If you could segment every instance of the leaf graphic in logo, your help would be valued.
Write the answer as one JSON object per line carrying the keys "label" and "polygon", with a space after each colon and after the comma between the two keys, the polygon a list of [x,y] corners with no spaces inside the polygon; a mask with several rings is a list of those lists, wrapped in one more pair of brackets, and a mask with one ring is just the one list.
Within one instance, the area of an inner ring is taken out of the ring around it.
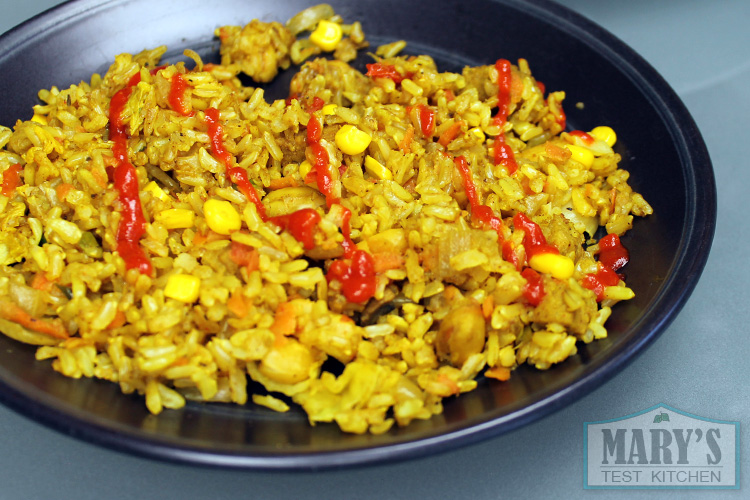
{"label": "leaf graphic in logo", "polygon": [[669,416],[669,415],[665,413],[661,413],[656,415],[655,416],[653,422],[654,423],[660,423],[670,421]]}

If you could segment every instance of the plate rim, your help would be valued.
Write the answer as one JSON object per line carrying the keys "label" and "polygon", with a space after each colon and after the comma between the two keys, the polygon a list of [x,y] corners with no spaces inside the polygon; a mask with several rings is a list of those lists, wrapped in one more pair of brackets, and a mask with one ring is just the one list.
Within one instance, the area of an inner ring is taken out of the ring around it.
{"label": "plate rim", "polygon": [[[637,324],[647,322],[651,327],[626,341],[612,356],[587,366],[580,377],[561,389],[547,390],[533,403],[511,413],[473,423],[464,423],[447,432],[430,433],[425,437],[408,439],[389,444],[342,450],[310,452],[290,452],[259,454],[236,453],[228,450],[214,451],[178,444],[151,434],[123,431],[66,410],[65,405],[55,405],[33,397],[21,390],[23,383],[8,379],[4,368],[0,367],[0,401],[17,412],[56,430],[94,444],[132,453],[143,457],[202,466],[262,470],[304,470],[346,468],[408,459],[467,446],[517,429],[552,413],[583,397],[591,390],[602,385],[643,352],[675,319],[693,291],[707,262],[716,227],[717,209],[716,181],[707,147],[694,120],[681,99],[661,75],[639,54],[609,31],[565,6],[546,0],[490,0],[496,4],[529,11],[531,15],[548,23],[554,20],[567,34],[588,42],[605,58],[619,62],[621,73],[628,77],[649,101],[669,130],[680,159],[685,177],[688,205],[679,248],[688,245],[695,253],[689,258],[684,254],[674,262],[658,296],[675,288],[675,280],[684,272],[688,277],[667,300],[667,307],[640,318]],[[45,28],[76,21],[92,13],[128,3],[124,0],[71,0],[48,9],[0,35],[0,63],[12,55],[13,51],[36,38],[45,36]]]}

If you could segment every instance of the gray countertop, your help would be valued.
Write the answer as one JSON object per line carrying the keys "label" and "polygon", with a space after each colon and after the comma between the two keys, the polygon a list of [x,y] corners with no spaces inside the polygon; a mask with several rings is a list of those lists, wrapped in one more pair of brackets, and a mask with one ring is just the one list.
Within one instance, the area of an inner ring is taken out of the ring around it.
{"label": "gray countertop", "polygon": [[[622,372],[590,394],[546,418],[508,434],[471,446],[426,458],[395,464],[321,473],[263,473],[207,469],[156,462],[91,445],[43,427],[6,408],[0,406],[0,499],[251,498],[429,498],[433,499],[566,498],[594,497],[599,498],[744,498],[743,490],[688,491],[684,490],[630,491],[583,490],[583,423],[620,417],[662,403],[704,417],[740,422],[742,487],[747,487],[747,449],[750,406],[746,382],[750,373],[750,330],[741,316],[750,301],[750,267],[744,253],[749,242],[746,216],[741,208],[750,178],[745,152],[750,106],[750,28],[750,2],[743,0],[713,2],[702,0],[663,1],[567,0],[560,2],[596,22],[633,47],[661,73],[682,98],[702,131],[713,161],[718,187],[718,224],[711,255],[701,279],[683,311],[654,344]],[[56,0],[1,0],[0,33],[60,2]]]}

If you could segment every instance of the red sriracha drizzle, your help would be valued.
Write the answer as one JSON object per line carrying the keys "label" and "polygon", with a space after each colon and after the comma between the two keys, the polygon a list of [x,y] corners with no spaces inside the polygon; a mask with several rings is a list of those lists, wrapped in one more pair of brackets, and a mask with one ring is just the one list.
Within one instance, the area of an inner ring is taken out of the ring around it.
{"label": "red sriracha drizzle", "polygon": [[622,244],[618,236],[613,233],[602,238],[599,242],[600,251],[599,256],[598,270],[596,273],[588,274],[584,277],[582,282],[583,286],[592,290],[597,294],[597,300],[600,301],[604,299],[604,288],[608,286],[614,286],[618,284],[620,277],[616,272],[629,262],[629,252]]}
{"label": "red sriracha drizzle", "polygon": [[541,275],[532,268],[525,268],[521,274],[526,280],[527,282],[523,290],[523,296],[532,306],[538,306],[542,301],[546,293],[545,292]]}
{"label": "red sriracha drizzle", "polygon": [[[490,207],[479,203],[478,198],[468,165],[464,157],[458,156],[454,161],[463,179],[465,189],[472,211],[472,216],[491,227],[497,232],[503,258],[519,269],[521,265],[510,241],[503,241],[502,231],[504,227],[502,220],[495,215]],[[558,249],[548,244],[539,225],[530,220],[525,214],[517,213],[513,220],[515,227],[525,230],[524,243],[528,259],[534,254],[546,252],[559,253]],[[522,273],[527,282],[522,293],[530,304],[537,306],[545,296],[545,292],[541,276],[534,269],[526,268]]]}
{"label": "red sriracha drizzle", "polygon": [[285,216],[275,217],[270,220],[283,229],[287,229],[295,238],[302,243],[305,249],[309,250],[314,247],[314,231],[321,218],[317,211],[311,208],[305,208]]}
{"label": "red sriracha drizzle", "polygon": [[[374,270],[374,262],[371,255],[365,251],[357,249],[350,235],[350,226],[349,222],[352,214],[349,209],[342,207],[343,212],[342,223],[344,258],[350,260],[337,260],[332,263],[326,276],[328,281],[336,280],[341,283],[343,293],[348,302],[359,303],[364,303],[374,295],[376,286],[376,274]],[[308,122],[306,138],[315,158],[316,179],[319,191],[325,195],[328,208],[335,204],[339,204],[340,200],[333,196],[333,182],[327,150],[319,143],[322,136],[322,126],[318,118],[313,115]]]}
{"label": "red sriracha drizzle", "polygon": [[539,225],[534,222],[523,213],[519,212],[513,218],[514,227],[522,229],[525,233],[523,243],[527,256],[527,260],[536,254],[549,253],[559,254],[559,250],[552,245],[548,244]]}
{"label": "red sriracha drizzle", "polygon": [[503,226],[502,220],[495,215],[490,207],[479,203],[479,200],[468,163],[463,156],[454,157],[454,163],[458,169],[464,183],[464,188],[471,207],[472,216],[484,224],[490,227],[496,231],[498,235],[498,243],[504,239],[502,234]]}
{"label": "red sriracha drizzle", "polygon": [[325,196],[328,208],[339,201],[333,195],[333,177],[330,168],[329,158],[327,150],[319,143],[322,136],[322,126],[319,120],[312,114],[307,126],[307,133],[306,140],[312,151],[315,159],[314,167],[316,174],[316,181],[320,192]]}
{"label": "red sriracha drizzle", "polygon": [[327,274],[329,281],[333,279],[339,281],[342,287],[342,291],[349,302],[362,303],[368,300],[374,295],[376,283],[375,280],[374,262],[372,256],[364,250],[355,250],[351,256],[351,263],[347,264],[344,260],[337,260],[332,263]]}
{"label": "red sriracha drizzle", "polygon": [[[498,75],[498,111],[494,119],[495,124],[502,129],[507,120],[507,115],[510,103],[510,92],[512,79],[511,64],[507,59],[498,59],[495,65]],[[494,146],[494,165],[502,165],[507,168],[509,175],[513,175],[517,171],[518,167],[512,150],[510,146],[506,144],[503,132],[495,139]]]}
{"label": "red sriracha drizzle", "polygon": [[604,289],[608,286],[613,286],[617,285],[620,279],[617,273],[599,263],[597,272],[595,273],[585,275],[582,281],[582,285],[586,288],[593,290],[596,294],[598,302],[604,300]]}
{"label": "red sriracha drizzle", "polygon": [[[534,255],[545,253],[550,253],[559,254],[559,250],[548,243],[539,225],[532,221],[529,217],[519,211],[513,218],[513,224],[516,229],[521,229],[525,232],[523,243],[526,252],[527,262]],[[545,292],[541,276],[534,270],[530,268],[525,268],[522,275],[527,281],[523,291],[524,296],[530,304],[537,306],[545,296]]]}
{"label": "red sriracha drizzle", "polygon": [[430,138],[433,135],[435,127],[435,112],[426,106],[422,104],[417,106],[421,128],[424,137]]}
{"label": "red sriracha drizzle", "polygon": [[190,87],[184,77],[180,73],[176,73],[171,80],[170,92],[168,98],[171,108],[184,116],[189,116],[193,114],[192,107],[188,105],[186,98],[186,90]]}
{"label": "red sriracha drizzle", "polygon": [[[209,108],[205,112],[214,156],[224,163],[228,176],[256,207],[258,213],[262,220],[269,220],[265,209],[256,190],[248,180],[246,171],[240,167],[231,167],[232,156],[225,148],[222,139],[223,130],[219,118],[219,112],[214,108]],[[307,249],[312,249],[314,245],[314,232],[321,217],[313,208],[306,208],[285,216],[272,218],[271,221],[283,229],[287,229]]]}
{"label": "red sriracha drizzle", "polygon": [[577,137],[581,139],[584,143],[588,144],[592,144],[595,140],[591,135],[587,133],[580,130],[574,130],[570,132],[569,131],[569,135]]}
{"label": "red sriracha drizzle", "polygon": [[599,262],[613,271],[617,271],[627,264],[629,260],[629,253],[625,247],[622,244],[617,234],[612,233],[600,239],[599,244],[600,251],[599,254]]}
{"label": "red sriracha drizzle", "polygon": [[236,184],[238,188],[256,207],[258,213],[262,220],[267,220],[267,215],[265,209],[256,190],[248,179],[246,171],[240,167],[232,167],[232,161],[233,157],[226,149],[223,142],[223,128],[219,119],[219,111],[215,108],[209,108],[205,110],[205,121],[208,127],[208,132],[211,142],[211,151],[214,157],[224,164],[225,168],[225,174],[230,180]]}
{"label": "red sriracha drizzle", "polygon": [[121,216],[116,235],[117,251],[124,260],[127,269],[137,268],[142,274],[151,275],[153,270],[150,261],[138,243],[145,231],[145,222],[140,201],[138,181],[136,171],[128,159],[127,144],[128,135],[122,120],[122,112],[133,90],[133,86],[129,85],[116,93],[111,100],[109,113],[110,129],[110,139],[113,143],[113,153],[118,163],[113,172],[113,182],[119,193],[119,200],[122,205]]}

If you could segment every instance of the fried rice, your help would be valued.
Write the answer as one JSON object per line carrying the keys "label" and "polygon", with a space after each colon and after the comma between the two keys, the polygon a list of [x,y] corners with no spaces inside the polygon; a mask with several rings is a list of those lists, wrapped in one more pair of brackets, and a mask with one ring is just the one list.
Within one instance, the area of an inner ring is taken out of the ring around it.
{"label": "fried rice", "polygon": [[[312,424],[334,421],[343,431],[380,433],[442,412],[442,401],[483,384],[503,383],[524,362],[545,370],[577,353],[577,344],[604,338],[612,305],[635,295],[618,274],[629,258],[619,239],[632,227],[634,217],[653,213],[648,203],[628,185],[628,172],[618,167],[615,131],[605,125],[588,132],[565,130],[564,91],[549,92],[532,75],[527,61],[500,60],[459,73],[441,72],[427,55],[402,55],[402,40],[377,48],[363,72],[349,64],[367,44],[361,23],[346,24],[327,6],[316,6],[284,24],[258,22],[216,29],[221,45],[221,64],[205,64],[194,51],[184,52],[193,63],[161,64],[165,47],[118,55],[106,74],[64,89],[41,90],[31,119],[0,129],[0,331],[19,341],[39,346],[36,356],[67,377],[95,377],[116,383],[125,394],[139,393],[152,413],[183,407],[187,401],[263,405],[279,412],[301,405]],[[266,82],[300,64],[287,99],[267,102],[263,88],[250,81]]]}

